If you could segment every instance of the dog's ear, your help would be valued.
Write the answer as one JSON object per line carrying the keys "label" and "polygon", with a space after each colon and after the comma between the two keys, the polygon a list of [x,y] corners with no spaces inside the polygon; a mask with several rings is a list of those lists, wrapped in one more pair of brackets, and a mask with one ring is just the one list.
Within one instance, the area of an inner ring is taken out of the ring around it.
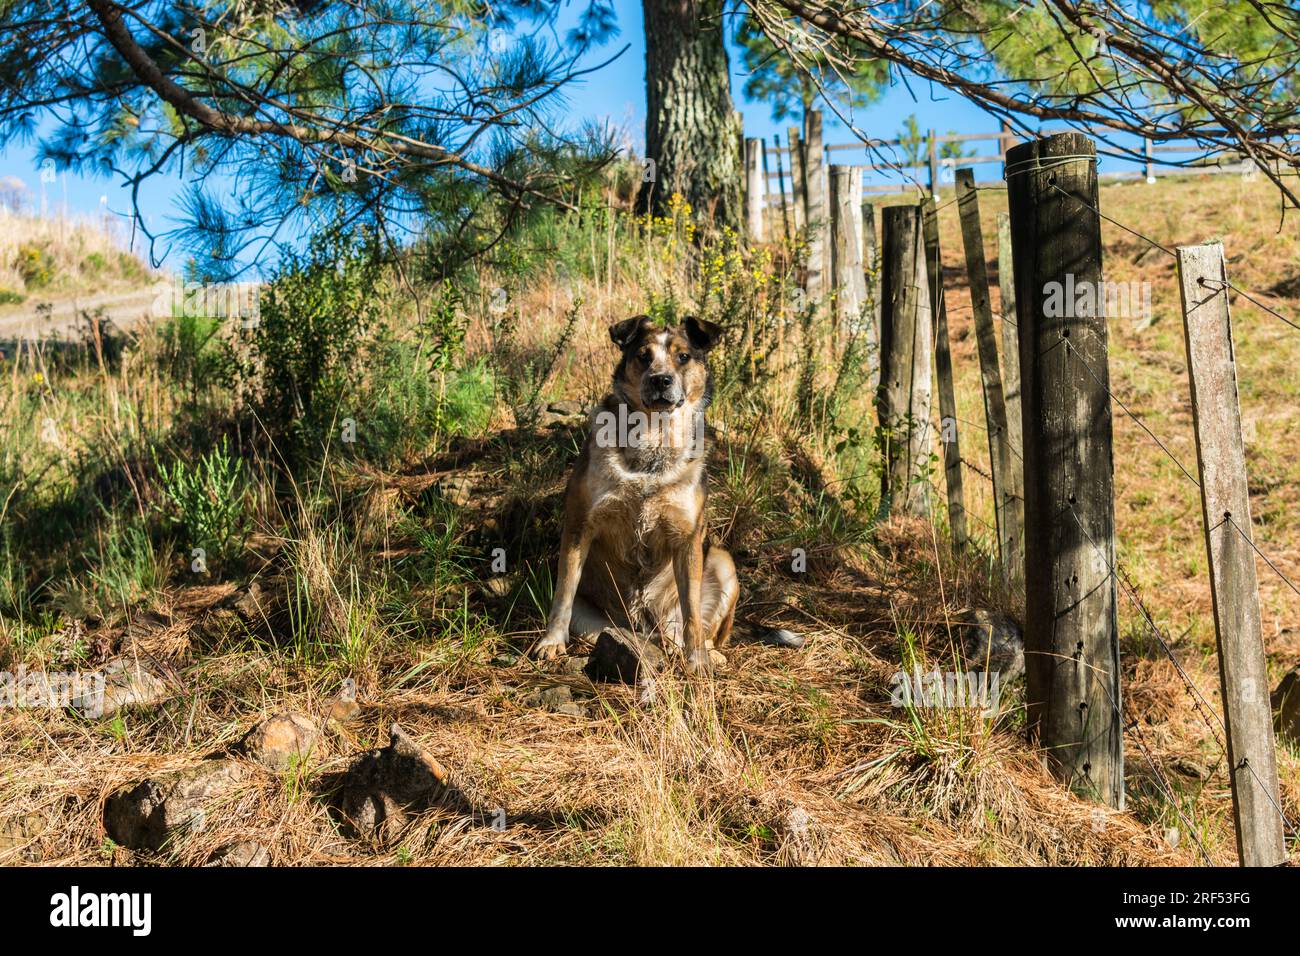
{"label": "dog's ear", "polygon": [[621,349],[625,348],[635,335],[641,323],[648,320],[648,315],[638,315],[621,321],[611,326],[609,330],[610,337],[614,344]]}
{"label": "dog's ear", "polygon": [[719,341],[723,333],[722,327],[709,321],[700,319],[694,316],[687,316],[684,321],[683,325],[688,339],[692,346],[703,351],[708,351]]}

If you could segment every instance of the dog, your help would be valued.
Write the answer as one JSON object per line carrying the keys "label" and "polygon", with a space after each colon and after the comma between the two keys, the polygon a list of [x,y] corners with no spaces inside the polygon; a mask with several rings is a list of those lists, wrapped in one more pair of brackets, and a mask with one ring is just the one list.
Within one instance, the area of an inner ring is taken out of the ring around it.
{"label": "dog", "polygon": [[705,529],[709,435],[704,415],[712,396],[712,380],[706,356],[722,335],[719,325],[690,316],[673,328],[661,328],[642,314],[619,322],[609,328],[611,340],[622,351],[610,392],[591,416],[591,429],[567,486],[556,587],[546,633],[534,652],[540,660],[561,656],[571,635],[590,639],[609,626],[624,627],[681,646],[689,674],[708,674],[731,633],[739,591],[734,562],[727,551],[707,543]]}

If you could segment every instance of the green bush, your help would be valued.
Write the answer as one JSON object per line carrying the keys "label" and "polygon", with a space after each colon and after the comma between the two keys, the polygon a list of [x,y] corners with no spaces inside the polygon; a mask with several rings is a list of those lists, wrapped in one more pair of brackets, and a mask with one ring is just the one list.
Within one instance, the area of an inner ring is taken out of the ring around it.
{"label": "green bush", "polygon": [[347,398],[355,399],[364,368],[359,353],[367,335],[380,317],[381,304],[377,291],[381,268],[372,248],[332,230],[313,239],[305,256],[292,255],[261,293],[259,322],[251,332],[252,351],[240,372],[255,384],[255,407],[261,421],[290,465],[298,463],[304,454],[318,452],[326,442],[331,429],[352,409],[342,407]]}
{"label": "green bush", "polygon": [[52,282],[54,274],[54,261],[47,249],[37,243],[29,242],[18,247],[16,268],[28,289],[42,289]]}
{"label": "green bush", "polygon": [[166,322],[161,331],[162,358],[169,376],[184,389],[190,408],[197,406],[202,396],[213,387],[231,385],[236,372],[236,362],[229,343],[220,336],[223,319],[203,316],[189,316],[181,314]]}
{"label": "green bush", "polygon": [[229,451],[227,440],[223,438],[221,445],[204,454],[193,466],[177,458],[169,465],[156,463],[167,506],[161,510],[181,528],[183,545],[188,549],[203,548],[210,564],[228,561],[243,543],[247,530],[244,502],[247,483],[242,462]]}

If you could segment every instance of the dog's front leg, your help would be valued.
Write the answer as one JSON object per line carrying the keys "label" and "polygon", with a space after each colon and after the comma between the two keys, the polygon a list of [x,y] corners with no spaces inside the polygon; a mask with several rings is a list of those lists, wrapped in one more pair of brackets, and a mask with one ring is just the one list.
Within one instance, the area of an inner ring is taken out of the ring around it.
{"label": "dog's front leg", "polygon": [[574,602],[586,558],[590,548],[591,536],[586,527],[574,527],[576,520],[567,513],[562,532],[555,593],[548,617],[547,633],[535,649],[536,657],[541,660],[556,658],[562,654],[567,644]]}
{"label": "dog's front leg", "polygon": [[673,561],[683,626],[683,646],[688,673],[706,675],[711,671],[712,662],[706,646],[701,621],[701,592],[703,568],[703,537],[701,528],[674,553]]}

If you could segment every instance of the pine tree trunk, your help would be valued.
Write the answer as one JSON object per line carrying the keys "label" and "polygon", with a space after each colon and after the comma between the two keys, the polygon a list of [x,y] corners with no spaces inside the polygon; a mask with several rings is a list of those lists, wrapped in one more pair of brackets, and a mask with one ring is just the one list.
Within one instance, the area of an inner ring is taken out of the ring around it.
{"label": "pine tree trunk", "polygon": [[644,183],[640,207],[662,212],[673,193],[679,193],[693,206],[698,222],[741,229],[741,128],[731,100],[728,58],[723,37],[722,0],[643,0],[647,47],[646,60],[647,113],[646,148],[654,179]]}

